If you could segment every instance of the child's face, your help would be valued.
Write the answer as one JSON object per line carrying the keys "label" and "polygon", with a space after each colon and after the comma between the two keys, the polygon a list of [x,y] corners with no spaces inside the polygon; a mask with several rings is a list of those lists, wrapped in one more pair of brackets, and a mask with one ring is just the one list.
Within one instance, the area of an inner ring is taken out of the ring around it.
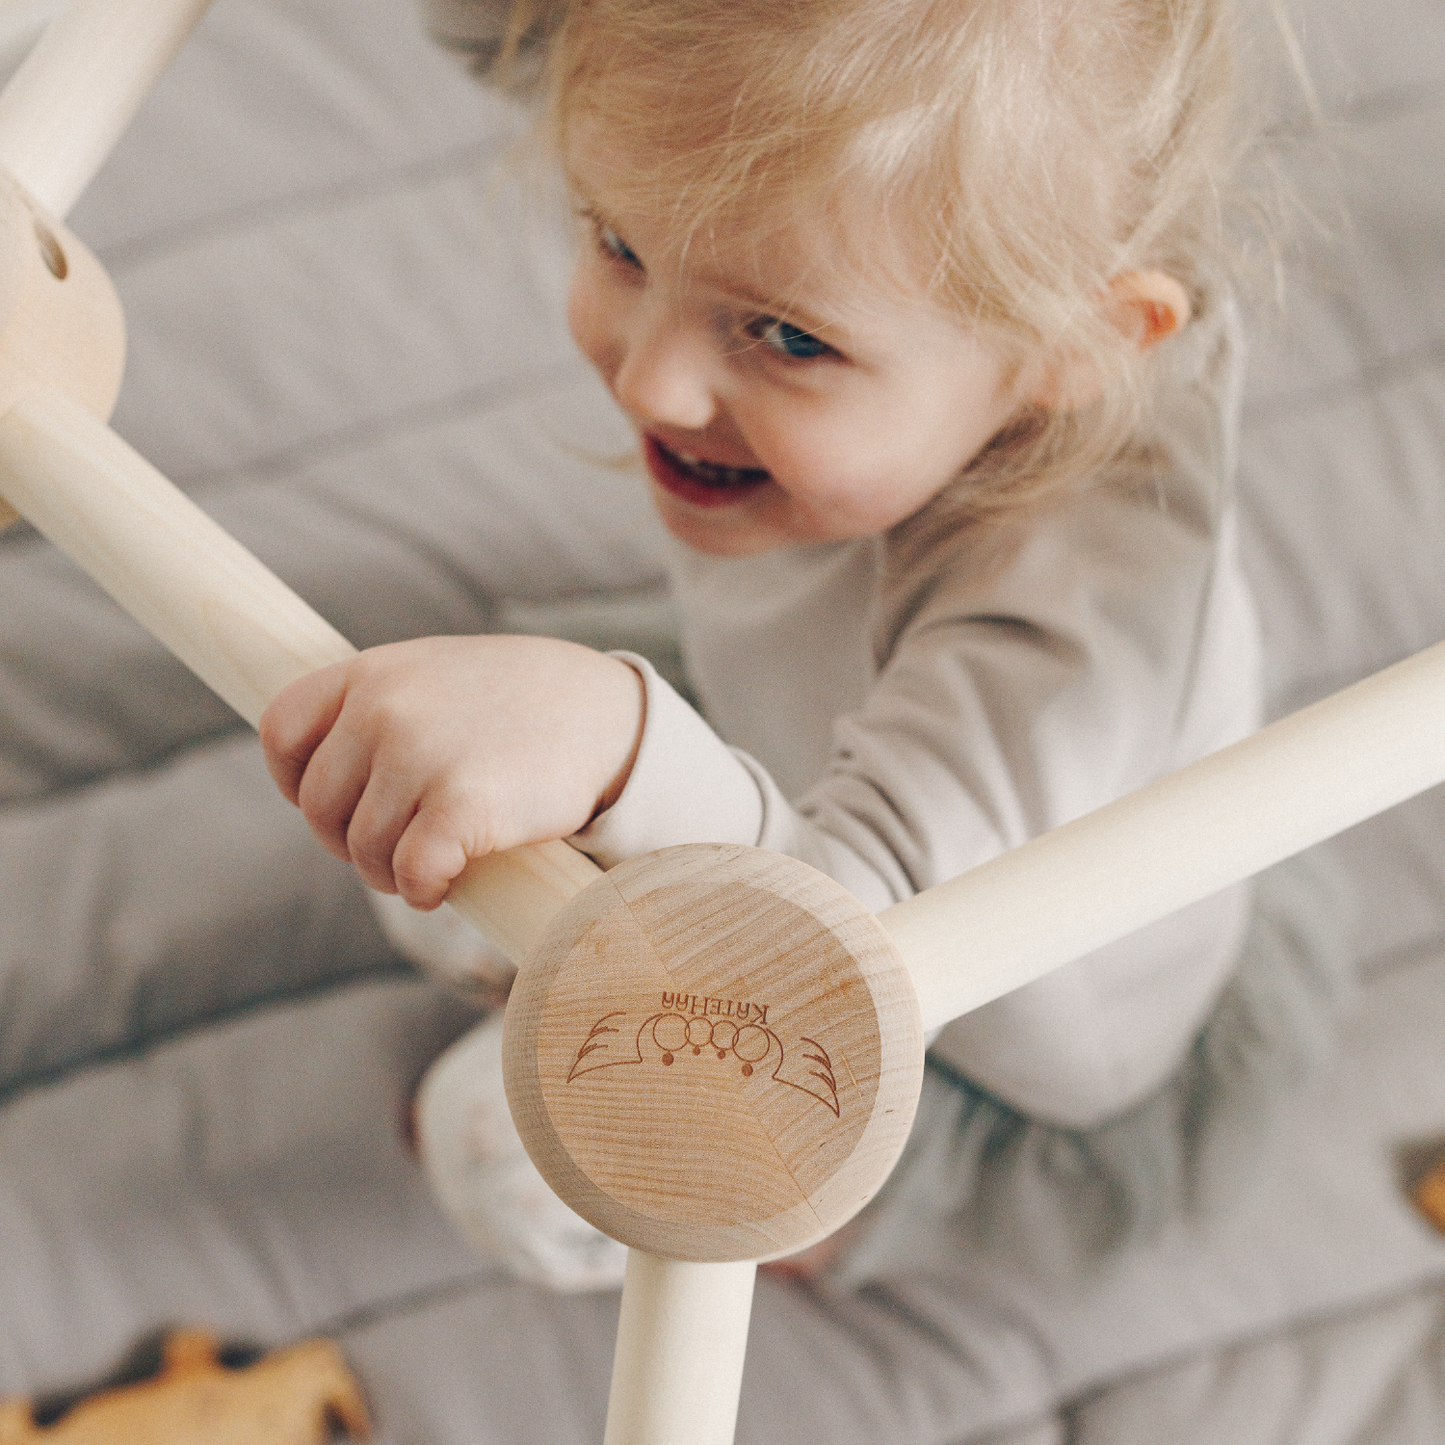
{"label": "child's face", "polygon": [[656,507],[673,535],[702,552],[739,556],[791,545],[855,538],[879,532],[913,514],[958,475],[1020,407],[1015,369],[923,294],[900,294],[897,284],[819,283],[827,235],[785,234],[757,247],[725,232],[695,238],[686,250],[657,222],[627,211],[607,183],[621,163],[595,128],[570,155],[572,183],[590,224],[571,287],[569,318],[573,335],[641,435]]}

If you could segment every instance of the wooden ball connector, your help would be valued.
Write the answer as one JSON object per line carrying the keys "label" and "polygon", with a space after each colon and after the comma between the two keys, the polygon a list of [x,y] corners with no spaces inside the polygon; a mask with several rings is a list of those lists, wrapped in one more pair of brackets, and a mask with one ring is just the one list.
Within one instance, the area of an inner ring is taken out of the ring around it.
{"label": "wooden ball connector", "polygon": [[619,865],[585,889],[553,920],[520,972],[507,1011],[504,1049],[508,1098],[527,1150],[556,1192],[591,1223],[626,1244],[664,1258],[698,1261],[758,1260],[792,1252],[829,1235],[861,1208],[886,1179],[907,1138],[921,1086],[924,1038],[909,971],[875,917],[840,885],[802,862],[754,848],[703,844],[671,848]]}
{"label": "wooden ball connector", "polygon": [[[119,391],[124,368],[125,336],[123,313],[110,280],[95,258],[61,222],[43,210],[7,172],[0,168],[0,417],[26,394],[50,388],[64,392],[103,420],[109,417]],[[15,511],[0,497],[0,531],[17,519]]]}

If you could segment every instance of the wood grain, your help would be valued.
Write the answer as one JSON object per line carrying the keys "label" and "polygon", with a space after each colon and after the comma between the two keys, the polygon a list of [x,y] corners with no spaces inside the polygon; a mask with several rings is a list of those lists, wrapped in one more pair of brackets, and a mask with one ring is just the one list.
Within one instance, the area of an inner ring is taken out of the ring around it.
{"label": "wood grain", "polygon": [[614,1238],[661,1257],[703,1261],[757,1259],[790,1252],[829,1234],[864,1205],[885,1179],[906,1138],[921,1082],[922,1034],[909,976],[874,918],[842,887],[801,862],[754,849],[705,844],[663,850],[612,869],[551,925],[519,975],[508,1010],[505,1048],[508,1094],[521,1135],[545,1177],[570,1205]]}

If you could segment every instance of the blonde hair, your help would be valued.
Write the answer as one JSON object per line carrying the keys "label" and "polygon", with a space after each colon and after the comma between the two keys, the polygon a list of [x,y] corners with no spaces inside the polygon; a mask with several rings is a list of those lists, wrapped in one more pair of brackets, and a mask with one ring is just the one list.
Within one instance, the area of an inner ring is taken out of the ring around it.
{"label": "blonde hair", "polygon": [[1123,272],[1157,268],[1184,284],[1197,316],[1208,316],[1230,279],[1231,257],[1221,193],[1242,145],[1235,115],[1232,0],[570,0],[519,0],[511,16],[513,42],[545,36],[552,48],[549,83],[551,134],[564,150],[578,118],[601,115],[628,155],[648,157],[627,198],[690,234],[741,223],[763,237],[775,226],[834,221],[840,269],[878,278],[877,228],[846,224],[858,207],[886,222],[902,254],[941,304],[1021,363],[1031,357],[1086,359],[1100,382],[1100,398],[1086,406],[1031,409],[1012,423],[949,490],[953,506],[974,520],[1036,503],[1085,478],[1140,439],[1160,387],[1171,380],[1168,354],[1143,358],[1107,314],[1108,284]]}

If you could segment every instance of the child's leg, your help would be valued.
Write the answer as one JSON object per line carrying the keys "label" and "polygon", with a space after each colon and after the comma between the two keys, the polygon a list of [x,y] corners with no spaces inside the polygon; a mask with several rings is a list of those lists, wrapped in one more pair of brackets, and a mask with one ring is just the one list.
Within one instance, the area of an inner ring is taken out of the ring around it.
{"label": "child's leg", "polygon": [[502,1071],[502,1015],[496,1012],[454,1045],[433,1065],[422,1085],[417,1102],[417,1130],[420,1152],[439,1202],[483,1257],[521,1278],[562,1292],[620,1288],[627,1250],[571,1211],[552,1191],[528,1157],[515,1128],[504,1091]]}

